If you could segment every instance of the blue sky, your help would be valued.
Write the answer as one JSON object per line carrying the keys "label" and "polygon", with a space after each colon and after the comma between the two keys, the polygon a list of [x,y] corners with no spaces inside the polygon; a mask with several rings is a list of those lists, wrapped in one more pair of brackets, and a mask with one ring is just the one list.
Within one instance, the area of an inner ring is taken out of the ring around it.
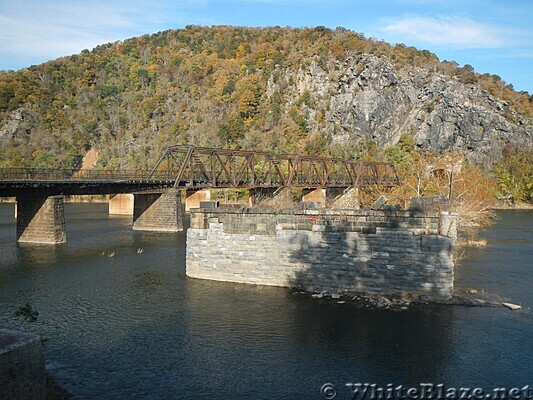
{"label": "blue sky", "polygon": [[477,72],[497,74],[517,89],[533,93],[533,0],[367,0],[363,1],[337,0],[141,0],[0,0],[0,69],[18,69],[66,55],[75,54],[100,44],[169,29],[181,28],[189,24],[208,25],[271,26],[275,25],[296,27],[324,25],[333,28],[340,26],[392,43],[403,43],[434,52],[442,60],[456,60],[460,65],[471,64]]}

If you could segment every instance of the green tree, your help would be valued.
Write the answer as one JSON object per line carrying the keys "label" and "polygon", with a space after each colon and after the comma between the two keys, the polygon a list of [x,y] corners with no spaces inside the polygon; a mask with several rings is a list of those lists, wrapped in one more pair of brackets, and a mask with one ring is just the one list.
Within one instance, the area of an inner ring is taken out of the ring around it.
{"label": "green tree", "polygon": [[506,147],[503,153],[504,157],[499,163],[495,165],[493,171],[498,181],[501,194],[515,202],[522,203],[522,202],[533,203],[533,149],[524,150],[514,149]]}

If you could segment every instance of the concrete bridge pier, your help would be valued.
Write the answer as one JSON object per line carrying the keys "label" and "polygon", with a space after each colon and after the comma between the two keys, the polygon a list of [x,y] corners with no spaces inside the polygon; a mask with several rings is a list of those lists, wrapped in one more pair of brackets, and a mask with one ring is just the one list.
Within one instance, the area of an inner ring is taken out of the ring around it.
{"label": "concrete bridge pier", "polygon": [[316,188],[318,189],[303,189],[302,194],[302,202],[311,202],[318,203],[323,207],[327,206],[326,205],[326,189],[320,188]]}
{"label": "concrete bridge pier", "polygon": [[64,212],[64,196],[52,196],[48,197],[44,196],[19,196],[17,199],[17,242],[22,243],[51,244],[66,243],[66,236]]}
{"label": "concrete bridge pier", "polygon": [[185,190],[185,211],[188,212],[192,208],[200,208],[200,201],[211,201],[211,191],[208,189],[203,189],[199,190]]}
{"label": "concrete bridge pier", "polygon": [[109,200],[109,215],[134,215],[134,194],[116,194],[111,196]]}
{"label": "concrete bridge pier", "polygon": [[134,194],[134,202],[133,225],[133,230],[164,232],[177,232],[183,230],[181,195],[180,191],[175,189],[170,189],[160,193]]}

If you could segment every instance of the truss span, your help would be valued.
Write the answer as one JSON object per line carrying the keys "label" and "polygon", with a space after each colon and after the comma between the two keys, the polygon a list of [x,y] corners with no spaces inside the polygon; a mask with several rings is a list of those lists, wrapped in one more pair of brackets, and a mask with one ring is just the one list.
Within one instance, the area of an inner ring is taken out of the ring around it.
{"label": "truss span", "polygon": [[399,183],[396,172],[392,164],[381,162],[374,162],[294,155],[283,155],[275,156],[266,152],[235,150],[185,146],[173,146],[168,148],[151,172],[149,178],[156,176],[174,181],[174,187],[209,188],[278,188],[283,187],[306,188],[331,188],[377,186],[394,186]]}

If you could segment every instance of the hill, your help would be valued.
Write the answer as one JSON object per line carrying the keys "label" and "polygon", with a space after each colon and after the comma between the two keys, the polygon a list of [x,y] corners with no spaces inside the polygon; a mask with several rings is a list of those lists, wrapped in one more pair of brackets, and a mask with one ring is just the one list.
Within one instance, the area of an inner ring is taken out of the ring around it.
{"label": "hill", "polygon": [[489,164],[499,159],[505,147],[532,148],[531,133],[533,108],[531,95],[524,92],[518,93],[496,75],[478,74],[469,66],[460,67],[453,61],[441,61],[429,51],[367,39],[361,34],[339,28],[248,28],[223,26],[209,27],[189,26],[183,29],[167,31],[99,46],[92,50],[21,70],[0,73],[0,166],[79,167],[84,154],[92,148],[99,152],[98,165],[105,168],[150,168],[168,145],[188,143],[207,146],[267,150],[275,153],[302,152],[311,154],[356,157],[384,154],[382,150],[408,137],[417,149],[435,151],[460,151],[473,161]]}

